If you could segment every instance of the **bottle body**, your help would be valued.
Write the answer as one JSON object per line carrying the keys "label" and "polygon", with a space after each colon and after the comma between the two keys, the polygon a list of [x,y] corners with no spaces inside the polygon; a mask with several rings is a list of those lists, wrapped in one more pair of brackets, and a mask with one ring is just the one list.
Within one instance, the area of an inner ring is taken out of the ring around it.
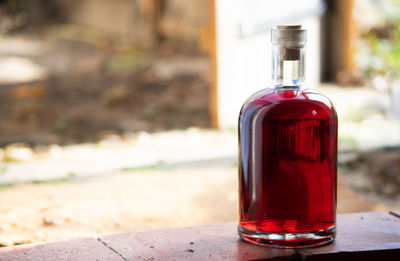
{"label": "bottle body", "polygon": [[328,99],[318,92],[295,86],[284,86],[279,88],[266,89],[255,94],[246,101],[242,108],[239,118],[239,205],[240,212],[239,235],[244,239],[254,243],[279,247],[301,247],[318,245],[333,241],[335,234],[336,212],[337,130],[337,117],[334,107]]}

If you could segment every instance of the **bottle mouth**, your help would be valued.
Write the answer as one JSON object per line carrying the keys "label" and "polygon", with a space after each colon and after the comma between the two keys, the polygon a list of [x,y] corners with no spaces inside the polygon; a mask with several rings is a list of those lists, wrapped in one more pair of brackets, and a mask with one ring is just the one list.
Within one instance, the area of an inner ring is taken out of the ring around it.
{"label": "bottle mouth", "polygon": [[303,29],[301,25],[277,25],[276,27],[271,29],[271,40],[272,44],[276,45],[280,45],[292,47],[302,47],[305,45],[307,36],[307,30]]}

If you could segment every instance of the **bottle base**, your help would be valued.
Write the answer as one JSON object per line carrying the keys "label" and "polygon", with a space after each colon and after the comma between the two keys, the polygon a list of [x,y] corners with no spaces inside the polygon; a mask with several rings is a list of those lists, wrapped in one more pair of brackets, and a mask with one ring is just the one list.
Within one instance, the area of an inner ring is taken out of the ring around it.
{"label": "bottle base", "polygon": [[249,230],[239,225],[238,228],[238,234],[243,240],[254,244],[273,247],[278,248],[299,248],[314,247],[323,245],[331,243],[335,239],[336,231],[336,225],[323,230],[315,231],[311,232],[291,233],[272,233]]}

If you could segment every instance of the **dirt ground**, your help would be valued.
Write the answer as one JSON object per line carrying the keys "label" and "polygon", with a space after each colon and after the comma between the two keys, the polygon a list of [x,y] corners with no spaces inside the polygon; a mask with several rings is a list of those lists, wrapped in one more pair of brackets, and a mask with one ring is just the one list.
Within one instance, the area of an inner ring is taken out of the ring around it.
{"label": "dirt ground", "polygon": [[[1,221],[0,226],[1,235],[0,239],[1,245],[11,245],[72,238],[77,237],[130,232],[134,231],[237,221],[237,167],[205,167],[174,170],[152,170],[115,172],[99,177],[74,180],[64,183],[32,184],[18,185],[14,187],[1,190],[0,195],[2,199],[0,210]],[[367,211],[386,211],[387,207],[369,200],[351,190],[339,178],[338,195],[338,213],[360,212]]]}

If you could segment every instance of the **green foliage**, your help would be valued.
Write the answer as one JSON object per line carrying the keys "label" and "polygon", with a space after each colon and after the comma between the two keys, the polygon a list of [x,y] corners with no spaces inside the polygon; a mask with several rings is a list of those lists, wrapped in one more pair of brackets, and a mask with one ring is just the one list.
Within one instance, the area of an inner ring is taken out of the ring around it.
{"label": "green foliage", "polygon": [[342,116],[340,120],[344,122],[354,122],[359,123],[363,121],[368,115],[365,111],[361,110],[360,109],[355,107],[353,104],[349,104],[348,106],[348,110],[346,114]]}
{"label": "green foliage", "polygon": [[4,166],[0,164],[0,175],[5,174],[7,169],[6,166]]}
{"label": "green foliage", "polygon": [[5,184],[0,184],[0,190],[2,190],[14,187],[16,185],[13,183],[7,183]]}
{"label": "green foliage", "polygon": [[165,163],[162,161],[158,161],[157,163],[148,165],[133,167],[128,167],[120,169],[123,171],[131,172],[143,172],[152,171],[157,169]]}
{"label": "green foliage", "polygon": [[400,7],[400,0],[387,0],[385,1],[371,1],[383,20],[380,25],[376,25],[372,27],[365,28],[361,28],[361,40],[364,44],[359,50],[365,62],[363,67],[367,76],[372,78],[378,75],[384,75],[389,81],[400,79]]}
{"label": "green foliage", "polygon": [[342,174],[346,174],[350,173],[352,169],[351,169],[347,163],[338,163],[338,172]]}
{"label": "green foliage", "polygon": [[391,146],[389,147],[385,147],[381,148],[385,151],[390,152],[400,152],[400,146]]}
{"label": "green foliage", "polygon": [[108,62],[106,67],[107,71],[112,73],[116,72],[125,71],[129,71],[136,68],[141,65],[141,63],[143,59],[143,55],[141,52],[134,50],[127,52],[121,54],[117,56],[109,62]]}
{"label": "green foliage", "polygon": [[386,39],[378,38],[377,33],[373,32],[369,32],[366,36],[368,42],[371,49],[371,53],[376,60],[381,60],[379,68],[373,68],[377,73],[387,75],[393,78],[398,78],[400,75],[400,18],[392,21],[388,24],[386,30],[390,30],[391,36]]}
{"label": "green foliage", "polygon": [[61,178],[45,180],[35,180],[31,182],[34,184],[46,184],[53,185],[65,183],[69,181],[76,176],[74,173],[69,173],[68,176]]}

